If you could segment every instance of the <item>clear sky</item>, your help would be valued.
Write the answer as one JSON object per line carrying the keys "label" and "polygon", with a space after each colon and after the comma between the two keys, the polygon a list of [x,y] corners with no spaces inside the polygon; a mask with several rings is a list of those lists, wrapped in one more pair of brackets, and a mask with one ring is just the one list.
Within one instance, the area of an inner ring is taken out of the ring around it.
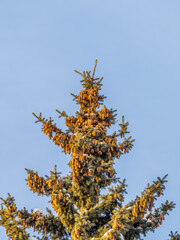
{"label": "clear sky", "polygon": [[[24,168],[29,168],[39,172],[42,176],[49,173],[57,163],[58,170],[65,174],[69,172],[67,165],[69,157],[63,155],[59,149],[42,133],[40,124],[34,124],[33,112],[37,113],[42,112],[45,117],[53,116],[59,127],[64,129],[64,123],[57,118],[56,109],[65,110],[71,115],[77,110],[77,106],[73,102],[69,92],[77,93],[81,88],[79,76],[74,72],[75,68],[80,71],[93,69],[95,58],[98,58],[97,76],[104,76],[102,93],[106,95],[105,105],[110,108],[117,109],[117,120],[121,120],[122,115],[125,115],[125,120],[129,121],[131,134],[136,139],[133,150],[127,155],[116,161],[115,167],[119,177],[126,178],[128,183],[126,202],[135,198],[147,184],[168,173],[168,181],[165,195],[157,202],[157,206],[166,199],[173,200],[177,205],[166,219],[161,227],[153,234],[148,234],[146,240],[159,239],[166,240],[170,231],[180,230],[179,218],[180,208],[180,176],[179,172],[180,166],[179,142],[180,132],[180,66],[180,0],[174,0],[85,0],[64,0],[48,0],[28,1],[0,0],[0,106],[1,110],[0,127],[1,134],[0,141],[0,196],[5,198],[8,191],[15,197],[18,208],[25,206],[29,209],[39,208],[45,210],[48,199],[36,196],[30,192],[25,182],[26,174]],[[0,240],[6,240],[4,229],[0,226]]]}

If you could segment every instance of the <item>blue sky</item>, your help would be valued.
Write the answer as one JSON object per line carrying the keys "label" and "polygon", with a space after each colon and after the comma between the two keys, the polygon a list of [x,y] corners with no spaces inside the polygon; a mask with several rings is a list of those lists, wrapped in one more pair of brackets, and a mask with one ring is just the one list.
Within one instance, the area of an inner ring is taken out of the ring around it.
{"label": "blue sky", "polygon": [[[24,180],[26,176],[25,167],[39,172],[42,176],[49,173],[56,163],[58,168],[65,176],[69,171],[67,165],[69,158],[63,155],[60,150],[42,133],[40,124],[34,124],[33,112],[37,113],[42,112],[45,117],[53,116],[59,127],[64,128],[64,123],[57,118],[56,109],[65,110],[71,115],[77,110],[77,106],[73,102],[69,92],[77,93],[81,88],[79,76],[74,72],[75,68],[80,71],[93,69],[95,58],[98,58],[97,76],[104,76],[102,93],[106,95],[105,105],[110,108],[117,109],[117,120],[121,120],[122,115],[125,115],[125,120],[129,121],[131,134],[136,140],[133,149],[130,154],[115,162],[115,166],[118,176],[127,179],[128,191],[126,202],[134,199],[136,195],[140,194],[144,187],[158,177],[169,173],[166,194],[157,202],[157,206],[167,199],[172,200],[176,203],[176,207],[165,220],[163,225],[153,234],[148,234],[146,240],[159,239],[167,239],[170,230],[179,230],[180,194],[179,190],[180,178],[179,172],[180,164],[179,143],[180,129],[179,125],[180,119],[180,74],[179,70],[180,60],[180,1],[176,0],[125,0],[96,0],[86,1],[80,0],[72,1],[48,0],[26,1],[0,0],[0,84],[1,88],[0,101],[1,114],[0,123],[1,134],[0,143],[1,148],[0,155],[0,196],[5,198],[8,191],[15,197],[18,208],[25,206],[29,209],[39,208],[45,211],[48,199],[36,196],[30,192]],[[0,226],[0,239],[6,240],[4,229]],[[113,127],[112,131],[118,128]]]}

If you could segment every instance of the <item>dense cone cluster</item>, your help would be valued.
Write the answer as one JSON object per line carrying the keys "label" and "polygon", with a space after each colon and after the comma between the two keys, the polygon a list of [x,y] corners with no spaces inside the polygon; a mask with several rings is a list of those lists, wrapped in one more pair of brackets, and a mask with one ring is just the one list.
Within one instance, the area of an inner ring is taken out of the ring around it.
{"label": "dense cone cluster", "polygon": [[[26,180],[31,191],[39,196],[49,196],[51,205],[55,215],[47,208],[47,215],[41,211],[32,211],[29,213],[27,209],[18,210],[14,202],[14,198],[9,195],[6,200],[2,199],[0,214],[0,225],[4,226],[9,239],[15,240],[22,239],[28,240],[29,236],[26,230],[32,228],[34,232],[39,233],[42,239],[102,240],[130,240],[139,239],[149,231],[153,231],[160,226],[168,213],[174,207],[174,203],[167,201],[158,208],[155,208],[154,204],[155,200],[163,194],[165,187],[166,177],[157,179],[153,184],[147,186],[140,196],[123,206],[124,196],[126,189],[125,180],[121,181],[116,176],[116,172],[114,168],[114,159],[119,158],[124,154],[128,154],[133,146],[133,138],[125,136],[128,134],[128,122],[124,122],[124,117],[122,117],[122,122],[119,126],[119,131],[109,135],[106,130],[116,123],[116,110],[108,109],[103,103],[105,96],[100,94],[102,78],[94,78],[96,66],[96,63],[93,72],[89,71],[81,73],[76,71],[83,78],[81,81],[83,88],[78,95],[72,94],[75,102],[80,106],[80,110],[73,116],[69,116],[64,112],[57,111],[60,117],[64,117],[67,130],[64,132],[54,124],[52,118],[48,119],[42,118],[41,112],[39,116],[33,113],[38,122],[42,123],[42,130],[56,145],[62,149],[64,153],[70,155],[69,167],[71,168],[70,174],[64,177],[58,172],[55,165],[54,171],[50,171],[50,176],[41,177],[38,173],[26,168],[28,176]],[[108,194],[101,194],[101,190],[113,183],[114,187],[109,187]],[[175,240],[179,239],[177,234],[172,233],[170,237]]]}

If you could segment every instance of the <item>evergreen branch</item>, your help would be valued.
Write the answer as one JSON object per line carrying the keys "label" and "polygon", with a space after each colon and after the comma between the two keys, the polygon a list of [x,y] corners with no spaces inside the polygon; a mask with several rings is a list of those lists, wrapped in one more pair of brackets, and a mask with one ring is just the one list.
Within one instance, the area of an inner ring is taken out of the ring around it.
{"label": "evergreen branch", "polygon": [[92,79],[94,78],[96,68],[97,64],[97,58],[95,61],[95,65],[93,70]]}
{"label": "evergreen branch", "polygon": [[87,78],[91,83],[93,80],[90,75],[90,72],[92,71],[87,72],[89,71],[86,71]]}
{"label": "evergreen branch", "polygon": [[[41,112],[39,116],[36,116],[33,112],[33,114],[38,120],[35,122],[41,122],[43,123],[42,130],[47,136],[48,134],[49,139],[53,139],[54,144],[61,147],[62,148],[64,153],[70,153],[70,147],[68,143],[69,143],[71,136],[69,134],[70,131],[65,132],[67,133],[62,132],[62,130],[56,127],[56,124],[52,124],[53,121],[50,116],[49,120],[48,120],[44,118],[42,118]],[[61,112],[57,110],[56,111],[60,113],[62,117],[63,116],[67,118],[65,119],[69,118],[65,112]]]}
{"label": "evergreen branch", "polygon": [[126,136],[124,135],[129,133],[129,131],[127,131],[127,128],[129,124],[129,122],[124,123],[124,116],[122,116],[122,123],[118,125],[121,127],[121,130],[119,130],[119,135],[118,136],[122,137],[120,138],[124,137]]}
{"label": "evergreen branch", "polygon": [[161,205],[161,207],[152,211],[152,207],[154,206],[154,200],[161,195],[163,195],[163,191],[165,188],[164,183],[168,181],[166,180],[167,174],[162,179],[158,177],[158,180],[153,182],[152,186],[149,186],[142,192],[141,197],[136,197],[136,200],[131,202],[127,204],[122,208],[118,208],[114,210],[110,223],[114,230],[120,231],[126,239],[128,239],[133,236],[135,238],[139,239],[141,234],[145,235],[148,231],[152,231],[161,224],[163,219],[164,219],[164,215],[168,214],[168,211],[171,211],[174,207],[174,203],[166,201],[166,203]]}
{"label": "evergreen branch", "polygon": [[48,196],[50,194],[51,188],[49,184],[48,186],[47,180],[43,179],[45,178],[39,176],[37,172],[36,173],[32,170],[25,168],[25,171],[26,169],[28,175],[27,179],[25,179],[27,182],[27,184],[32,192],[35,193],[35,191],[38,195],[38,196],[42,195],[42,196],[44,195]]}
{"label": "evergreen branch", "polygon": [[55,164],[55,169],[54,171],[50,171],[50,176],[47,176],[46,174],[46,179],[42,177],[40,177],[38,173],[26,168],[24,169],[26,170],[28,175],[27,179],[25,179],[27,182],[28,187],[29,185],[31,192],[32,190],[34,194],[35,192],[39,195],[38,196],[42,195],[42,196],[46,195],[47,196],[51,195],[54,188],[57,189],[59,188],[68,189],[66,190],[71,189],[72,185],[72,178],[71,176],[63,177],[63,180],[61,177],[61,172],[57,172],[56,170],[56,166]]}
{"label": "evergreen branch", "polygon": [[177,231],[174,233],[171,231],[169,235],[171,238],[170,240],[180,240],[180,236]]}
{"label": "evergreen branch", "polygon": [[68,116],[65,111],[60,112],[60,111],[56,109],[56,111],[61,115],[57,117],[59,118],[64,117],[68,117]]}
{"label": "evergreen branch", "polygon": [[33,192],[37,192],[39,194],[37,195],[42,195],[46,194],[47,196],[51,196],[51,198],[50,203],[51,203],[54,210],[58,213],[62,223],[66,228],[70,232],[74,223],[74,213],[79,214],[79,212],[77,208],[74,204],[72,199],[72,195],[70,193],[66,188],[70,189],[71,185],[70,182],[70,178],[65,178],[62,180],[57,172],[55,166],[55,170],[53,173],[51,170],[51,176],[46,179],[39,177],[38,172],[34,173],[32,170],[26,169],[29,175],[27,179],[28,183],[28,184]]}
{"label": "evergreen branch", "polygon": [[24,230],[26,229],[23,223],[17,220],[17,215],[18,213],[17,208],[14,202],[14,197],[10,197],[12,196],[8,193],[8,197],[6,199],[0,198],[3,203],[1,203],[0,216],[0,226],[2,226],[5,228],[6,234],[9,238],[10,239],[17,240],[21,239],[28,240],[29,234]]}
{"label": "evergreen branch", "polygon": [[38,209],[33,210],[32,209],[30,214],[27,210],[27,209],[23,208],[25,209],[20,210],[17,215],[20,220],[21,221],[25,222],[26,227],[29,228],[33,228],[33,231],[43,234],[44,239],[45,238],[50,237],[53,239],[59,238],[63,240],[67,240],[69,235],[65,228],[61,222],[58,216],[55,216],[48,208],[47,210],[48,214],[45,215],[42,211]]}
{"label": "evergreen branch", "polygon": [[132,148],[134,146],[133,143],[135,140],[136,139],[132,139],[131,135],[130,137],[126,138],[128,139],[124,138],[124,141],[121,143],[119,143],[119,147],[121,151],[121,155],[122,154],[125,153],[123,154],[129,153],[129,152]]}
{"label": "evergreen branch", "polygon": [[76,70],[73,71],[77,73],[80,75],[84,78],[86,77],[80,72]]}
{"label": "evergreen branch", "polygon": [[161,204],[161,207],[155,209],[151,211],[147,211],[143,218],[138,218],[134,221],[132,226],[129,231],[126,231],[125,238],[125,239],[133,236],[138,239],[140,239],[141,234],[145,236],[149,231],[153,231],[161,225],[163,220],[165,219],[164,216],[170,214],[168,213],[170,210],[171,212],[174,207],[175,206],[173,202],[170,202],[166,201],[165,204]]}
{"label": "evergreen branch", "polygon": [[32,112],[32,114],[39,120],[35,121],[35,123],[42,122],[44,125],[48,120],[44,118],[42,118],[42,114],[40,113],[38,117],[35,113]]}
{"label": "evergreen branch", "polygon": [[85,240],[87,239],[88,240],[90,239],[90,235],[89,231],[94,225],[91,221],[87,215],[87,211],[85,209],[82,213],[81,211],[81,215],[76,215],[75,220],[75,224],[73,229],[71,233],[72,239]]}
{"label": "evergreen branch", "polygon": [[98,236],[102,235],[102,232],[104,232],[104,226],[106,229],[106,224],[109,224],[112,215],[114,210],[118,207],[122,208],[122,203],[124,200],[124,194],[126,193],[126,189],[125,178],[122,182],[119,180],[118,179],[119,184],[116,185],[115,188],[109,188],[109,193],[100,196],[101,202],[97,203],[94,207],[89,210],[88,215],[92,222],[96,223],[95,224],[91,230],[90,233],[96,232],[96,234],[94,234]]}
{"label": "evergreen branch", "polygon": [[57,189],[55,187],[51,194],[51,198],[50,202],[55,212],[57,212],[60,219],[62,223],[68,232],[71,232],[74,226],[75,222],[75,215],[79,215],[80,213],[80,212],[75,205],[72,198],[70,194],[66,189],[62,188]]}
{"label": "evergreen branch", "polygon": [[77,98],[78,100],[78,95],[76,95],[72,93],[69,94],[72,95],[74,97],[73,100],[74,102],[75,100],[78,105]]}

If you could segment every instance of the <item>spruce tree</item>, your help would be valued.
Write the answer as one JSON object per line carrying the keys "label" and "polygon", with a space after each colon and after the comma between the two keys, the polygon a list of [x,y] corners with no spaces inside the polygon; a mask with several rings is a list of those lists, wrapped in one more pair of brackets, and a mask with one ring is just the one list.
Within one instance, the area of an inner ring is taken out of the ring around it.
{"label": "spruce tree", "polygon": [[[124,121],[124,116],[117,132],[111,134],[107,134],[107,128],[116,123],[116,111],[103,105],[105,96],[100,94],[102,78],[95,78],[96,61],[93,72],[89,71],[80,72],[76,71],[82,78],[81,82],[84,89],[77,94],[71,94],[74,100],[81,108],[72,116],[68,116],[66,112],[57,110],[59,117],[64,117],[67,130],[64,132],[54,124],[52,118],[46,119],[41,115],[32,114],[37,118],[36,123],[41,123],[43,132],[53,141],[55,145],[59,146],[65,154],[69,154],[71,158],[68,164],[71,169],[70,174],[62,177],[55,164],[54,170],[50,171],[50,175],[43,177],[33,170],[26,169],[28,175],[26,181],[31,191],[39,196],[49,196],[51,205],[53,210],[47,209],[47,213],[43,213],[41,210],[37,209],[29,211],[25,208],[18,210],[15,203],[15,199],[9,193],[6,199],[1,198],[2,202],[0,212],[0,225],[4,227],[8,238],[14,240],[43,239],[102,240],[129,240],[140,239],[150,231],[153,231],[163,223],[166,215],[174,208],[175,203],[167,201],[157,208],[154,205],[157,198],[164,194],[165,184],[167,181],[167,175],[162,178],[158,177],[152,184],[148,184],[142,193],[129,203],[123,204],[127,186],[124,180],[119,179],[114,168],[114,160],[128,153],[132,149],[134,140],[129,134],[128,127],[129,123]],[[30,237],[28,233],[29,227],[41,237]],[[180,236],[171,232],[170,239],[175,240],[180,239]],[[108,188],[106,195],[101,193],[103,189]]]}

